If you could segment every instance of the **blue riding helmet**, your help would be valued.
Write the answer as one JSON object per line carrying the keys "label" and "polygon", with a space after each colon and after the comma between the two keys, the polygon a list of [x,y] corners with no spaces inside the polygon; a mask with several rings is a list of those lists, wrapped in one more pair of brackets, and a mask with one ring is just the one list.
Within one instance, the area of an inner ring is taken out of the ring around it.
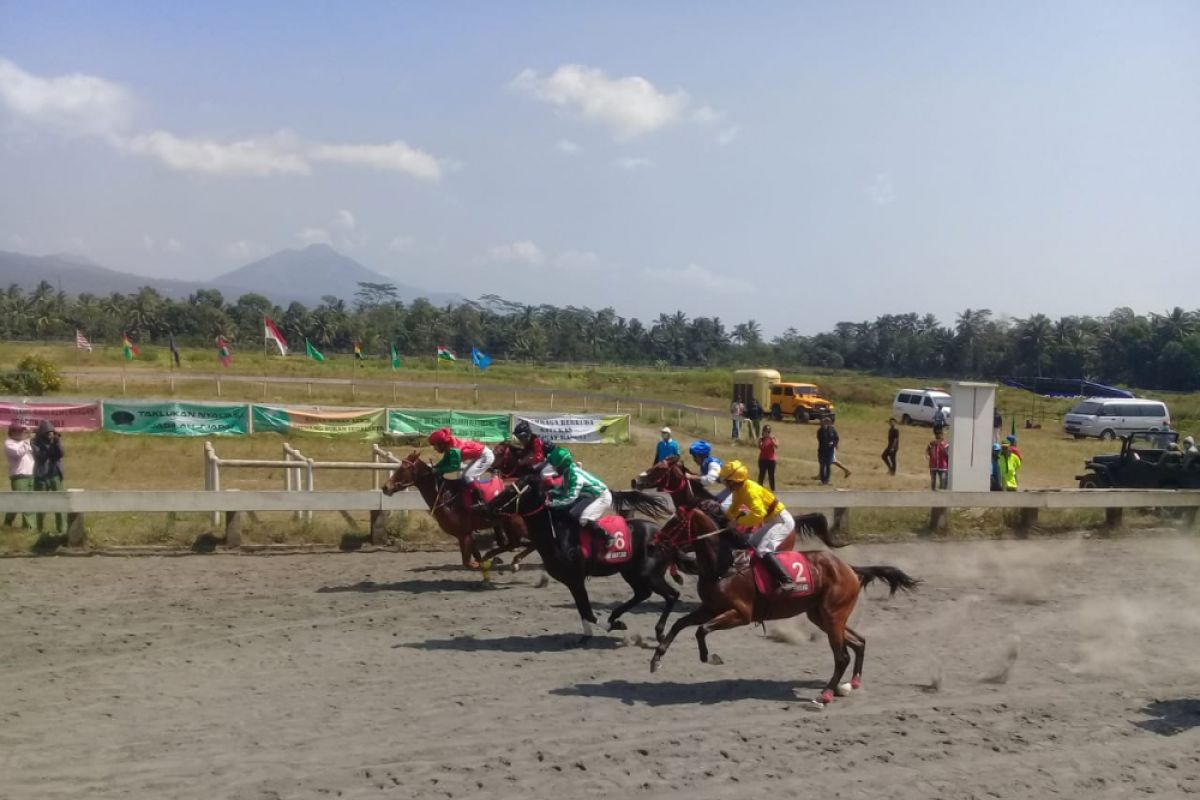
{"label": "blue riding helmet", "polygon": [[689,447],[689,453],[693,456],[699,458],[705,458],[711,455],[712,449],[711,444],[705,440],[698,440]]}

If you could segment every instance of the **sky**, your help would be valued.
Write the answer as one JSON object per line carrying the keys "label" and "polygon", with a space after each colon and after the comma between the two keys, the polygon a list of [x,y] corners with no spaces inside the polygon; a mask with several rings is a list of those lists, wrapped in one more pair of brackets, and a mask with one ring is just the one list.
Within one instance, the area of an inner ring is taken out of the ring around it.
{"label": "sky", "polygon": [[1180,2],[633,3],[15,2],[0,0],[0,248],[33,254],[72,253],[113,268],[169,278],[206,279],[283,248],[323,241],[401,283],[473,297],[492,292],[522,302],[605,307],[646,320],[676,309],[733,323],[755,318],[770,336],[791,327],[808,334],[890,313],[932,313],[948,324],[966,307],[1012,316],[1106,313],[1119,305],[1143,312],[1200,305],[1200,3]]}

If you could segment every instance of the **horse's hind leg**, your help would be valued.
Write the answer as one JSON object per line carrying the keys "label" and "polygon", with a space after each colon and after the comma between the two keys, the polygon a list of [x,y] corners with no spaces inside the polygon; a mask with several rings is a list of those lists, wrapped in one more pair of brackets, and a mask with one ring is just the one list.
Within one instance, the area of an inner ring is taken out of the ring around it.
{"label": "horse's hind leg", "polygon": [[535,551],[536,547],[532,545],[526,545],[524,549],[519,554],[513,558],[511,565],[511,569],[515,572],[519,570],[521,561]]}
{"label": "horse's hind leg", "polygon": [[852,670],[851,689],[857,689],[861,687],[865,657],[865,638],[847,625],[845,629],[847,643],[854,653],[854,665]]}
{"label": "horse's hind leg", "polygon": [[[710,658],[706,640],[708,634],[713,631],[729,629],[747,624],[749,620],[741,615],[737,609],[728,609],[707,622],[698,627],[696,635],[700,658],[702,662],[709,663]],[[712,663],[720,665],[722,662],[719,657],[712,655]]]}
{"label": "horse's hind leg", "polygon": [[633,598],[613,609],[609,616],[608,621],[609,630],[626,630],[627,626],[618,618],[650,597],[653,591],[648,581],[644,578],[630,576],[623,574],[622,576],[634,591]]}
{"label": "horse's hind leg", "polygon": [[668,618],[679,598],[680,594],[665,579],[664,574],[660,573],[650,577],[653,590],[664,598],[664,608],[655,627],[656,640],[661,643],[664,637],[664,632]]}
{"label": "horse's hind leg", "polygon": [[809,619],[826,633],[834,659],[834,672],[820,696],[820,702],[827,704],[832,702],[846,670],[850,663],[850,656],[847,645],[846,625],[845,624],[848,613],[825,614],[815,608],[808,611]]}

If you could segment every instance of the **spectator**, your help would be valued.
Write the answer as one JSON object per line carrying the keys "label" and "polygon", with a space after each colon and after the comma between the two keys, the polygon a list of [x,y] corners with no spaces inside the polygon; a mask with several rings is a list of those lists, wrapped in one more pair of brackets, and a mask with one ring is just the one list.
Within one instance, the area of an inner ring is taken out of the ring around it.
{"label": "spectator", "polygon": [[946,425],[946,416],[943,406],[938,404],[932,418],[932,426],[935,437],[940,437],[942,434]]}
{"label": "spectator", "polygon": [[927,446],[927,456],[931,482],[931,490],[946,489],[948,472],[948,448],[940,431],[935,430],[934,437]]}
{"label": "spectator", "polygon": [[897,426],[897,420],[891,417],[888,422],[889,426],[887,437],[887,444],[881,456],[888,470],[889,475],[895,475],[897,467],[896,457],[898,452],[899,438],[899,430]]}
{"label": "spectator", "polygon": [[656,464],[669,458],[674,457],[678,458],[681,454],[680,448],[677,442],[672,437],[672,433],[670,427],[663,427],[661,430],[661,438],[656,447],[655,457],[653,463]]}
{"label": "spectator", "polygon": [[760,427],[764,415],[764,411],[758,400],[752,396],[746,406],[745,413],[750,422],[752,437],[757,440],[761,436]]}
{"label": "spectator", "polygon": [[992,445],[990,485],[990,491],[1002,491],[999,469],[999,460],[1001,449],[1001,444],[997,442]]}
{"label": "spectator", "polygon": [[993,418],[993,441],[998,444],[1001,438],[1001,433],[1003,425],[1003,419],[998,409],[995,408]]}
{"label": "spectator", "polygon": [[1018,454],[1014,453],[1011,444],[1006,440],[1001,443],[1001,448],[998,460],[998,473],[1001,486],[1003,491],[1016,491],[1018,487],[1018,474],[1022,465],[1022,459]]}
{"label": "spectator", "polygon": [[762,435],[758,440],[759,454],[758,464],[759,468],[758,481],[759,485],[769,485],[763,481],[765,476],[768,480],[770,489],[774,493],[778,442],[777,438],[773,435],[770,424],[763,426]]}
{"label": "spectator", "polygon": [[[33,481],[34,491],[63,491],[63,473],[61,463],[65,453],[59,434],[49,420],[43,420],[39,425],[32,447],[34,460]],[[65,514],[55,514],[55,533],[65,532]],[[43,530],[45,513],[38,513],[35,518],[39,532]]]}
{"label": "spectator", "polygon": [[822,485],[829,485],[831,477],[831,471],[836,455],[836,449],[839,443],[839,437],[830,417],[823,416],[816,434],[818,446],[817,453],[819,468],[819,479]]}
{"label": "spectator", "polygon": [[[12,491],[33,491],[33,482],[34,460],[28,428],[15,421],[8,429],[8,436],[5,445]],[[31,512],[23,512],[22,517],[26,529],[31,530],[35,527],[34,517]],[[7,513],[3,519],[4,526],[13,526],[17,513]]]}
{"label": "spectator", "polygon": [[1020,450],[1017,447],[1017,436],[1014,434],[1009,434],[1004,441],[1007,442],[1013,454],[1020,458],[1022,457]]}
{"label": "spectator", "polygon": [[1197,448],[1194,438],[1190,435],[1183,438],[1183,450],[1185,454],[1196,454],[1200,453],[1200,449]]}
{"label": "spectator", "polygon": [[746,410],[744,404],[735,397],[730,406],[730,413],[732,417],[732,437],[735,441],[740,439],[740,435],[743,418]]}

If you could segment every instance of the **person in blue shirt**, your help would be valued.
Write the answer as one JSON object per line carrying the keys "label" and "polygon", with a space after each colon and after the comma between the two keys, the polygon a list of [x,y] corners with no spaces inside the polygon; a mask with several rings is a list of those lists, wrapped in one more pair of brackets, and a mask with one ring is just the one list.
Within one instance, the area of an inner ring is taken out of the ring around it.
{"label": "person in blue shirt", "polygon": [[652,466],[671,457],[678,458],[681,454],[681,450],[677,442],[672,437],[672,433],[669,427],[663,427],[661,430],[661,440],[657,443],[654,461]]}

